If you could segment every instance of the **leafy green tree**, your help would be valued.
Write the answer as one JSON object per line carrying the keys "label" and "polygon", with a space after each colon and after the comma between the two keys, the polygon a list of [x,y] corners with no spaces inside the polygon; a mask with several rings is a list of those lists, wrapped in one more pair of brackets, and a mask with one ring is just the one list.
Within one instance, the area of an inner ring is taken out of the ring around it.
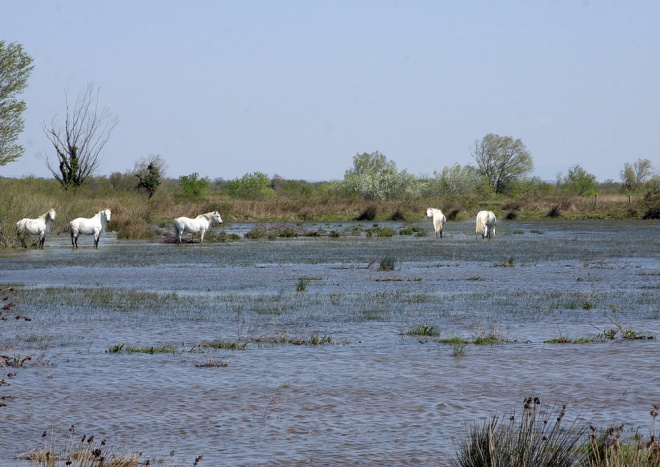
{"label": "leafy green tree", "polygon": [[19,135],[24,129],[22,114],[26,108],[25,102],[17,99],[17,95],[21,93],[27,86],[27,81],[33,68],[32,63],[33,59],[25,52],[20,44],[0,41],[0,167],[21,157],[24,152],[24,148],[16,143]]}
{"label": "leafy green tree", "polygon": [[441,173],[435,172],[434,174],[440,188],[440,194],[447,196],[463,196],[475,193],[480,183],[480,174],[477,168],[470,165],[461,166],[457,163],[450,167],[448,166],[444,167]]}
{"label": "leafy green tree", "polygon": [[620,173],[620,177],[623,183],[624,189],[625,191],[630,193],[634,192],[642,186],[653,174],[653,165],[649,159],[638,159],[638,161],[632,164],[628,163],[624,163],[624,168]]}
{"label": "leafy green tree", "polygon": [[370,153],[356,154],[353,160],[353,168],[346,171],[342,186],[347,194],[356,194],[366,199],[377,199],[414,198],[420,195],[421,186],[413,175],[404,170],[400,172],[396,169],[396,164],[378,152]]}
{"label": "leafy green tree", "polygon": [[589,173],[579,165],[575,165],[568,170],[568,174],[561,180],[561,187],[566,193],[579,196],[588,196],[598,194],[598,186],[596,182],[596,176]]}
{"label": "leafy green tree", "polygon": [[471,154],[477,163],[480,174],[487,179],[496,193],[504,193],[512,181],[521,179],[532,171],[534,166],[531,154],[520,139],[514,139],[509,136],[502,136],[494,134],[488,134],[479,141],[475,141],[475,146]]}
{"label": "leafy green tree", "polygon": [[58,127],[54,118],[50,126],[42,125],[43,130],[53,146],[57,156],[57,163],[52,165],[48,157],[45,164],[64,190],[81,186],[87,178],[94,174],[101,160],[101,153],[111,134],[118,122],[118,118],[112,115],[107,108],[98,109],[98,87],[89,84],[86,90],[80,93],[73,107],[69,106],[68,97],[66,91],[66,118],[64,128]]}
{"label": "leafy green tree", "polygon": [[226,190],[230,196],[248,199],[266,199],[274,196],[275,192],[271,186],[271,181],[266,174],[259,172],[255,172],[251,174],[246,174],[238,180],[238,178],[227,182]]}
{"label": "leafy green tree", "polygon": [[184,192],[186,194],[191,196],[198,197],[205,194],[209,191],[209,182],[208,178],[200,178],[198,173],[196,172],[187,176],[183,176],[179,177],[179,184]]}
{"label": "leafy green tree", "polygon": [[346,171],[346,175],[365,175],[382,174],[394,171],[396,171],[396,163],[387,159],[386,156],[377,151],[373,153],[368,153],[356,154],[353,159],[353,168]]}
{"label": "leafy green tree", "polygon": [[151,199],[157,190],[161,183],[161,179],[163,175],[165,163],[159,155],[154,155],[147,159],[143,159],[137,162],[134,175],[138,178],[137,189],[146,191],[148,194],[148,199]]}

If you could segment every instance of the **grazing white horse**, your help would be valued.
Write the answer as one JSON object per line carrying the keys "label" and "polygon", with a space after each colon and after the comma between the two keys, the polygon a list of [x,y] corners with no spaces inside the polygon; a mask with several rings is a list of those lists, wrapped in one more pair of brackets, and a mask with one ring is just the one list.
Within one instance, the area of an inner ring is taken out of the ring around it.
{"label": "grazing white horse", "polygon": [[25,241],[28,235],[38,235],[38,247],[42,249],[46,238],[50,230],[52,222],[55,220],[56,214],[55,210],[51,208],[49,211],[35,219],[25,218],[17,222],[16,227],[16,233],[20,240],[23,247],[27,246]]}
{"label": "grazing white horse", "polygon": [[193,219],[186,217],[180,217],[174,220],[174,226],[176,233],[176,241],[181,244],[182,233],[195,233],[200,232],[200,243],[203,242],[204,235],[214,222],[221,225],[223,222],[218,211],[214,211],[199,215]]}
{"label": "grazing white horse", "polygon": [[491,238],[495,236],[495,230],[497,221],[495,214],[491,211],[481,211],[477,214],[476,221],[476,234],[482,233],[482,238]]}
{"label": "grazing white horse", "polygon": [[98,212],[93,218],[77,218],[69,223],[71,239],[72,245],[74,249],[78,248],[77,241],[79,234],[92,235],[94,236],[94,247],[98,249],[99,240],[102,232],[106,230],[106,227],[111,218],[111,212],[109,208]]}
{"label": "grazing white horse", "polygon": [[446,222],[446,218],[440,209],[432,208],[427,208],[427,218],[431,218],[434,227],[436,238],[442,238],[444,225]]}

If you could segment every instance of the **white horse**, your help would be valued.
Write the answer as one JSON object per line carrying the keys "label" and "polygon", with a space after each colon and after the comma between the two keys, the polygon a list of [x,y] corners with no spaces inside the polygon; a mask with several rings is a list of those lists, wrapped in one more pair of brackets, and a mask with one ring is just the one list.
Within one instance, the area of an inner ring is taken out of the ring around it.
{"label": "white horse", "polygon": [[99,240],[102,232],[106,230],[106,227],[111,218],[111,212],[109,208],[98,212],[93,218],[77,218],[69,223],[70,232],[72,245],[74,249],[78,248],[77,241],[79,234],[92,235],[94,236],[94,247],[98,249]]}
{"label": "white horse", "polygon": [[180,217],[174,220],[174,226],[176,233],[176,241],[181,244],[182,233],[195,233],[200,232],[200,243],[203,242],[204,235],[214,222],[221,225],[223,222],[218,211],[214,211],[199,215],[193,219],[186,217]]}
{"label": "white horse", "polygon": [[491,238],[495,236],[495,230],[497,221],[495,214],[491,211],[481,211],[477,214],[476,221],[476,234],[482,233],[482,238]]}
{"label": "white horse", "polygon": [[56,214],[55,210],[51,208],[49,211],[35,219],[25,218],[17,222],[16,227],[16,233],[20,240],[23,247],[27,246],[25,241],[28,235],[38,235],[38,247],[42,249],[46,238],[50,230],[52,222],[55,220]]}
{"label": "white horse", "polygon": [[436,238],[438,237],[442,238],[444,225],[446,222],[446,218],[440,209],[432,208],[427,208],[427,218],[431,218],[434,227]]}

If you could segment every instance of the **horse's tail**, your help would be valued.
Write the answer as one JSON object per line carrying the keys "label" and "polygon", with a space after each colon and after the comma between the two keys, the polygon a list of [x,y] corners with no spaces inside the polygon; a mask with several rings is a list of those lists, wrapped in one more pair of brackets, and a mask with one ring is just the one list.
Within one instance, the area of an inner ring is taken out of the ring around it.
{"label": "horse's tail", "polygon": [[481,215],[479,215],[477,216],[476,225],[476,233],[483,232],[484,226],[483,220]]}

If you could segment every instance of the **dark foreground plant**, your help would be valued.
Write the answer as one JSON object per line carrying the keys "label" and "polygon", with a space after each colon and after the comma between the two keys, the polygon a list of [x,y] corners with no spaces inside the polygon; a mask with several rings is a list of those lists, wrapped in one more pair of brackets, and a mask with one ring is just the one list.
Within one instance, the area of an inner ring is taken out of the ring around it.
{"label": "dark foreground plant", "polygon": [[468,467],[487,466],[506,466],[510,467],[523,466],[572,466],[581,465],[586,456],[585,450],[580,448],[586,427],[580,428],[574,423],[567,427],[562,426],[566,406],[545,408],[541,408],[541,400],[537,397],[529,397],[525,399],[523,413],[510,416],[508,422],[496,415],[482,426],[473,426],[466,438],[457,449],[457,454],[451,465]]}
{"label": "dark foreground plant", "polygon": [[379,270],[384,271],[393,271],[395,267],[396,260],[391,256],[388,255],[380,261]]}

